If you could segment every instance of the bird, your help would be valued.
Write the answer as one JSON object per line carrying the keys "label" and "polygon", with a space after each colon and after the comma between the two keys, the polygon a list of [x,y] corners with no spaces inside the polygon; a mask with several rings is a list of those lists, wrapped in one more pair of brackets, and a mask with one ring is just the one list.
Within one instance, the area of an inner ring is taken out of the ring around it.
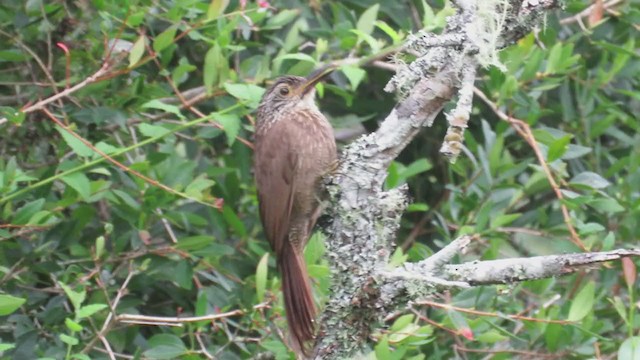
{"label": "bird", "polygon": [[337,167],[337,150],[332,126],[315,104],[315,85],[334,69],[322,68],[305,77],[287,75],[279,77],[265,92],[258,107],[254,138],[254,168],[260,216],[266,238],[275,254],[277,266],[281,274],[284,303],[292,348],[299,354],[308,356],[308,343],[314,339],[316,310],[311,285],[303,255],[304,248],[321,213],[321,204],[325,196],[322,184],[323,177]]}

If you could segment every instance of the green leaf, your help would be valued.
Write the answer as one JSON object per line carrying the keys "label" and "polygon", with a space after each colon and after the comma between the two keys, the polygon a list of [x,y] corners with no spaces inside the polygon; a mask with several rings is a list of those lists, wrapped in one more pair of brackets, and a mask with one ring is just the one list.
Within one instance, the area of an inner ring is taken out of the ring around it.
{"label": "green leaf", "polygon": [[65,293],[73,305],[76,310],[81,308],[81,305],[84,301],[86,297],[86,291],[82,290],[83,291],[77,292],[75,291],[65,284],[61,282],[58,282],[59,286],[63,289]]}
{"label": "green leaf", "polygon": [[564,160],[576,159],[585,155],[592,152],[592,148],[579,145],[571,144],[569,144],[567,149],[562,158]]}
{"label": "green leaf", "polygon": [[401,175],[400,175],[403,179],[407,179],[414,176],[427,171],[431,169],[434,166],[425,158],[421,158],[411,163],[411,164],[401,171]]}
{"label": "green leaf", "polygon": [[610,183],[600,175],[596,173],[588,171],[586,171],[577,175],[572,179],[571,179],[570,183],[584,185],[596,189],[601,189],[606,187],[610,185]]}
{"label": "green leaf", "polygon": [[229,206],[225,205],[223,209],[223,217],[229,226],[239,235],[243,237],[246,236],[246,229],[243,223],[240,219],[236,213],[234,209]]}
{"label": "green leaf", "polygon": [[[415,332],[421,327],[416,324],[410,323],[403,328],[396,332],[391,334],[389,337],[389,341],[394,344],[398,344],[405,340],[411,336],[415,335]],[[401,348],[395,351],[397,353]]]}
{"label": "green leaf", "polygon": [[45,203],[45,199],[40,199],[32,201],[26,204],[22,207],[15,213],[13,218],[12,223],[17,224],[28,224],[32,217],[42,209]]}
{"label": "green leaf", "polygon": [[550,51],[549,56],[547,60],[546,73],[550,74],[554,74],[559,68],[562,60],[562,42],[557,42]]}
{"label": "green leaf", "polygon": [[613,300],[609,299],[609,301],[613,304],[614,308],[623,321],[625,322],[628,327],[629,325],[628,312],[627,312],[625,304],[619,296],[614,296]]}
{"label": "green leaf", "polygon": [[129,68],[130,68],[137,64],[140,60],[144,54],[145,50],[146,40],[146,36],[142,35],[136,40],[129,53]]}
{"label": "green leaf", "polygon": [[393,253],[390,258],[387,266],[391,268],[393,268],[401,265],[406,262],[407,258],[408,260],[408,255],[404,254],[401,247],[397,247]]}
{"label": "green leaf", "polygon": [[212,92],[214,85],[218,85],[222,77],[221,72],[224,68],[223,65],[225,60],[222,55],[222,51],[217,42],[206,52],[204,61],[203,78],[203,82],[208,94]]}
{"label": "green leaf", "polygon": [[77,319],[81,319],[89,317],[97,312],[98,312],[108,307],[107,306],[106,304],[91,304],[89,305],[83,306],[78,310],[76,312]]}
{"label": "green leaf", "polygon": [[375,4],[362,13],[358,21],[356,27],[359,31],[365,34],[370,35],[373,31],[379,8],[379,4]]}
{"label": "green leaf", "polygon": [[[164,103],[157,99],[155,99],[145,103],[140,107],[144,109],[149,108],[158,109],[168,113],[172,113],[181,119],[185,119],[180,110],[177,106],[169,104]],[[147,128],[153,126],[157,128],[161,126],[147,124],[143,123],[138,127],[142,128],[147,127]],[[166,132],[170,131],[165,129]]]}
{"label": "green leaf", "polygon": [[621,345],[618,352],[617,360],[640,360],[640,336],[635,336],[626,339]]}
{"label": "green leaf", "polygon": [[596,199],[589,202],[588,204],[592,207],[597,210],[605,213],[612,214],[622,212],[626,209],[616,200],[612,198],[605,198],[603,199]]}
{"label": "green leaf", "polygon": [[210,179],[207,179],[205,174],[202,174],[195,179],[188,185],[184,191],[187,195],[199,200],[203,200],[203,192],[214,185],[216,182]]}
{"label": "green leaf", "polygon": [[173,25],[168,28],[162,32],[158,35],[156,37],[153,42],[153,48],[155,52],[160,52],[172,44],[174,38],[177,30],[177,25]]}
{"label": "green leaf", "polygon": [[401,316],[396,319],[390,329],[393,332],[397,332],[405,328],[405,327],[413,322],[415,318],[415,315],[411,314],[407,314]]}
{"label": "green leaf", "polygon": [[0,50],[0,62],[11,62],[24,61],[30,58],[27,54],[28,53],[15,49],[11,49],[9,50]]}
{"label": "green leaf", "polygon": [[264,295],[265,293],[268,274],[268,263],[269,253],[265,253],[259,262],[256,269],[256,293],[258,302],[262,302],[264,299]]}
{"label": "green leaf", "polygon": [[189,290],[193,287],[193,269],[190,265],[187,260],[180,260],[177,264],[173,270],[172,274],[174,279],[179,286],[184,289]]}
{"label": "green leaf", "polygon": [[215,242],[215,238],[211,236],[205,235],[199,235],[195,236],[181,238],[179,239],[177,244],[175,245],[176,249],[179,249],[187,251],[192,251],[202,249]]}
{"label": "green leaf", "polygon": [[65,320],[65,324],[70,331],[74,332],[78,332],[83,330],[83,326],[76,322],[70,318],[66,318]]}
{"label": "green leaf", "polygon": [[376,359],[381,360],[385,360],[392,359],[392,355],[388,340],[388,337],[385,335],[379,340],[374,349],[375,351]]}
{"label": "green leaf", "polygon": [[555,141],[549,146],[547,154],[547,161],[552,162],[560,158],[565,154],[568,149],[568,146],[571,140],[572,136],[570,135],[566,135]]}
{"label": "green leaf", "polygon": [[170,334],[156,334],[148,342],[150,349],[143,352],[144,357],[160,360],[171,359],[177,358],[186,353],[187,349],[181,339],[174,335]]}
{"label": "green leaf", "polygon": [[498,216],[494,217],[491,218],[491,228],[496,228],[507,225],[511,223],[522,216],[522,214],[518,213],[515,213],[511,214],[502,214]]}
{"label": "green leaf", "polygon": [[298,9],[283,9],[273,16],[268,19],[264,29],[275,29],[280,28],[288,24],[299,16],[301,11]]}
{"label": "green leaf", "polygon": [[254,109],[257,108],[264,93],[265,89],[261,87],[251,84],[237,84],[225,83],[224,86],[225,89],[229,94],[238,99],[247,102],[247,106]]}
{"label": "green leaf", "polygon": [[83,360],[91,360],[91,359],[88,355],[80,353],[76,353],[71,356],[72,359]]}
{"label": "green leaf", "polygon": [[211,0],[211,2],[208,8],[207,15],[207,20],[211,20],[216,19],[223,14],[229,3],[229,0]]}
{"label": "green leaf", "polygon": [[98,259],[99,258],[101,258],[104,252],[105,244],[105,240],[104,236],[98,236],[96,239],[95,257]]}
{"label": "green leaf", "polygon": [[87,201],[91,195],[91,185],[90,181],[84,173],[76,172],[65,176],[61,178],[63,182],[72,188],[81,196],[83,200]]}
{"label": "green leaf", "polygon": [[88,157],[94,154],[94,151],[77,138],[64,129],[57,125],[55,127],[60,134],[64,140],[75,153],[79,156],[84,157]]}
{"label": "green leaf", "polygon": [[240,130],[241,126],[241,120],[239,116],[235,114],[216,114],[213,119],[218,122],[222,126],[226,136],[229,146],[232,146],[236,139]]}
{"label": "green leaf", "polygon": [[575,297],[572,302],[567,320],[570,321],[578,321],[582,319],[586,316],[593,311],[593,307],[595,296],[595,282],[589,282],[579,291]]}
{"label": "green leaf", "polygon": [[64,334],[60,334],[59,337],[63,342],[69,345],[74,346],[78,344],[79,344],[79,340],[77,338]]}
{"label": "green leaf", "polygon": [[371,49],[371,53],[376,53],[380,51],[380,45],[377,40],[370,35],[355,29],[354,29],[350,31],[358,36],[358,41],[364,41],[368,44]]}
{"label": "green leaf", "polygon": [[14,348],[15,348],[15,344],[7,343],[0,343],[0,353],[1,353],[5,351],[10,350]]}
{"label": "green leaf", "polygon": [[21,306],[27,301],[25,299],[4,294],[0,294],[0,316],[5,316],[10,314],[17,310]]}
{"label": "green leaf", "polygon": [[390,26],[385,22],[381,20],[378,20],[373,24],[387,34],[392,40],[393,44],[395,44],[401,41],[402,40],[402,36]]}
{"label": "green leaf", "polygon": [[291,54],[287,54],[276,57],[273,61],[275,62],[289,59],[292,60],[297,60],[309,62],[313,64],[316,64],[316,60],[314,58],[307,54],[303,53],[293,53]]}
{"label": "green leaf", "polygon": [[495,330],[491,330],[487,331],[480,334],[475,337],[475,341],[476,340],[483,343],[494,343],[502,341],[508,340],[508,337]]}
{"label": "green leaf", "polygon": [[146,137],[159,137],[164,135],[170,132],[170,130],[162,126],[157,125],[153,125],[145,123],[142,123],[138,125],[138,130]]}
{"label": "green leaf", "polygon": [[341,70],[350,82],[352,90],[356,90],[358,86],[366,74],[366,71],[355,66],[349,65],[341,67]]}

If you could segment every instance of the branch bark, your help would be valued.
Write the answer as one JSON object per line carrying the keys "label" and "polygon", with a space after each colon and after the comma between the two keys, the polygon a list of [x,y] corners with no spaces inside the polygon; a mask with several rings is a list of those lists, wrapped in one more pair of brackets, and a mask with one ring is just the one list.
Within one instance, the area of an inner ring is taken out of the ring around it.
{"label": "branch bark", "polygon": [[429,259],[390,270],[388,264],[393,248],[395,234],[408,201],[405,187],[384,191],[383,186],[389,164],[425,126],[429,126],[450,100],[457,95],[457,104],[447,116],[449,127],[441,152],[454,161],[462,146],[463,133],[470,117],[477,66],[500,65],[496,56],[498,49],[508,46],[531,31],[546,11],[560,5],[554,0],[505,1],[497,0],[488,1],[456,0],[457,13],[448,18],[446,27],[441,35],[421,33],[410,36],[404,48],[421,55],[409,65],[402,65],[384,90],[397,92],[401,99],[375,133],[363,136],[344,149],[339,169],[326,183],[332,201],[327,213],[333,221],[327,228],[327,256],[333,273],[329,299],[319,321],[320,327],[314,354],[315,359],[351,358],[363,349],[375,325],[383,323],[383,319],[392,311],[406,308],[410,302],[427,298],[444,289],[513,282],[561,275],[604,261],[640,255],[640,250],[618,250],[614,252],[574,254],[477,262],[454,265],[448,264],[473,238],[466,236],[457,239]]}

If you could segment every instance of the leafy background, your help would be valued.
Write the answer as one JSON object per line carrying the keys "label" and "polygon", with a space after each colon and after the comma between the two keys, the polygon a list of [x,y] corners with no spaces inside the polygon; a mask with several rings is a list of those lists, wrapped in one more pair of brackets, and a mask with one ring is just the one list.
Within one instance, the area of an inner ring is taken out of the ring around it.
{"label": "leafy background", "polygon": [[[259,223],[251,168],[253,112],[268,81],[281,74],[305,74],[324,63],[353,57],[363,66],[345,65],[319,88],[320,106],[336,128],[340,144],[361,133],[373,130],[395,104],[395,97],[382,91],[394,65],[393,52],[408,34],[423,28],[439,32],[452,8],[442,1],[304,1],[102,0],[1,2],[0,8],[0,111],[6,119],[0,125],[0,352],[5,359],[92,359],[123,358],[240,359],[268,353],[278,359],[293,358],[282,341],[286,336],[278,277]],[[477,233],[481,238],[466,257],[486,259],[581,251],[572,241],[561,210],[565,206],[579,238],[590,251],[637,246],[640,232],[640,122],[640,61],[637,47],[640,13],[637,1],[594,1],[591,12],[578,16],[591,2],[572,0],[565,9],[548,15],[544,27],[499,54],[507,70],[485,69],[476,86],[506,113],[526,122],[564,200],[559,200],[529,142],[479,99],[465,141],[468,150],[453,166],[437,153],[446,127],[442,118],[418,137],[389,170],[388,188],[408,182],[414,201],[404,219],[396,259],[421,260],[460,233]],[[382,359],[514,358],[640,359],[638,292],[634,262],[626,261],[568,277],[449,293],[413,307],[380,326],[365,357]],[[185,323],[180,327],[116,323],[109,311],[116,304],[116,313],[182,317],[224,314],[220,318]],[[306,253],[319,301],[328,293],[330,272],[322,259],[322,237],[313,237]],[[46,110],[27,110],[29,106],[81,83],[79,90],[46,105]],[[81,84],[98,71],[94,82]]]}

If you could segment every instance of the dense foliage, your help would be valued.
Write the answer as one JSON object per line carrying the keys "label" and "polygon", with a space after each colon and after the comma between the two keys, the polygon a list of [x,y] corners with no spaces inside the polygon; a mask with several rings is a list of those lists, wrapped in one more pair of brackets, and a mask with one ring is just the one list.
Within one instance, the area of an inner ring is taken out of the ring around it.
{"label": "dense foliage", "polygon": [[[33,0],[0,3],[0,113],[0,227],[0,355],[13,359],[199,358],[238,359],[269,352],[279,359],[293,358],[282,341],[287,337],[277,274],[259,223],[251,168],[253,112],[269,80],[281,74],[305,74],[324,63],[354,57],[319,88],[321,108],[334,124],[341,143],[373,129],[395,104],[394,96],[381,91],[392,74],[394,52],[408,34],[424,28],[438,32],[451,8],[442,1],[341,1],[107,0],[53,1]],[[480,234],[467,257],[487,259],[580,251],[579,241],[590,251],[635,247],[640,236],[640,91],[640,58],[636,45],[640,12],[637,1],[595,1],[591,10],[579,15],[591,2],[569,0],[565,10],[550,14],[540,30],[499,53],[505,69],[487,68],[476,86],[504,112],[529,124],[531,134],[500,119],[492,108],[479,99],[464,142],[468,149],[454,165],[437,153],[447,124],[440,118],[413,143],[389,170],[388,188],[408,183],[414,201],[406,215],[397,242],[409,261],[421,260],[460,233]],[[370,359],[527,358],[601,358],[640,359],[638,289],[632,260],[575,275],[501,287],[483,287],[444,295],[429,305],[417,305],[382,324],[371,343]],[[319,300],[328,293],[330,271],[322,259],[322,237],[316,235],[305,252]],[[181,326],[128,324],[109,315],[113,306],[116,313],[185,317],[229,313],[221,318],[184,322]],[[30,110],[30,106],[62,92],[69,94]],[[534,150],[539,151],[555,185],[551,183]]]}

